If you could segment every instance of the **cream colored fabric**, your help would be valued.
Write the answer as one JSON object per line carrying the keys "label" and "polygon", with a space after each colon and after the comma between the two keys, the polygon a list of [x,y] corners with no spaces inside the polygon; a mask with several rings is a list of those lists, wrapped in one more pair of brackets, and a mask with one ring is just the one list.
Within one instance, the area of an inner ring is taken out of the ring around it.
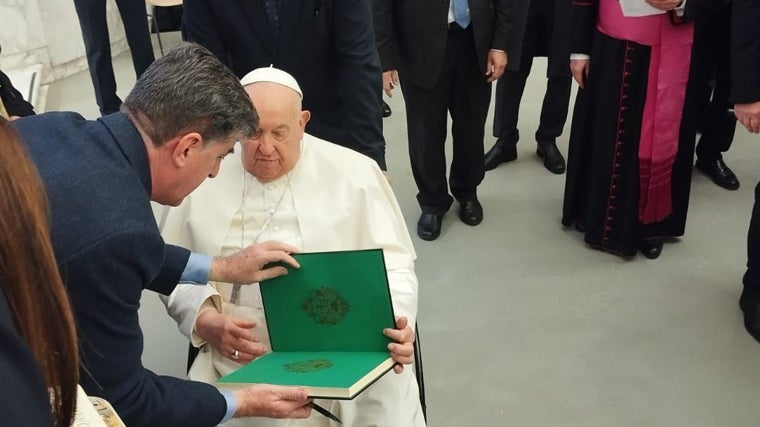
{"label": "cream colored fabric", "polygon": [[9,116],[3,102],[1,98],[0,99],[0,117],[7,119],[9,118]]}
{"label": "cream colored fabric", "polygon": [[[301,249],[307,252],[378,248],[383,248],[395,314],[409,317],[410,324],[414,325],[417,308],[417,280],[414,270],[415,253],[402,215],[391,189],[376,163],[365,156],[305,134],[302,155],[292,173],[289,184],[297,220],[297,227],[284,218],[281,230],[291,241],[294,228],[300,236]],[[167,242],[187,247],[196,252],[217,255],[240,233],[240,219],[238,212],[242,202],[243,170],[238,147],[224,162],[216,179],[208,180],[179,206],[170,210],[163,232]],[[323,401],[319,402],[341,418],[346,426],[425,426],[412,367],[407,367],[402,374],[388,373],[352,401]],[[168,311],[178,322],[183,333],[189,337],[200,305],[212,295],[218,296],[211,286],[180,285],[166,301]],[[238,367],[236,363],[204,347],[190,373],[192,379],[213,382],[220,374],[225,374]],[[315,412],[307,421],[281,421],[254,419],[230,421],[224,426],[246,426],[331,425],[328,419]],[[267,337],[261,308],[234,306],[225,302],[223,311],[258,321],[257,333],[261,339]],[[276,212],[265,238],[278,238],[278,216]],[[228,299],[228,291],[220,288],[223,300]],[[250,197],[259,197],[256,188],[251,188]],[[252,185],[264,186],[253,179]],[[242,295],[253,290],[244,288]]]}

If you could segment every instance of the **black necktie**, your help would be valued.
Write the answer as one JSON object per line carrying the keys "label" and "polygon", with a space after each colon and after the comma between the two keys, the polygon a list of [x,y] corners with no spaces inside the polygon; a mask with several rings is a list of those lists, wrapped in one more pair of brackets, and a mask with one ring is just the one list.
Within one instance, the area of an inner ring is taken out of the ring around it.
{"label": "black necktie", "polygon": [[274,35],[279,38],[280,27],[279,22],[279,16],[280,8],[282,0],[263,0],[264,6],[270,23],[272,27]]}

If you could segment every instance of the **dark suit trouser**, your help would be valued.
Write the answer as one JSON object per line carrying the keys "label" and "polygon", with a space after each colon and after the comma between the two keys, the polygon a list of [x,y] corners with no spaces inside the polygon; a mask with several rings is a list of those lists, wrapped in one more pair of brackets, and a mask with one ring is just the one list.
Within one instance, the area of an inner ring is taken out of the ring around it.
{"label": "dark suit trouser", "polygon": [[[497,83],[493,131],[495,137],[502,139],[511,144],[516,144],[519,139],[518,122],[520,104],[528,76],[531,70],[534,56],[538,53],[538,45],[541,40],[551,40],[554,28],[554,2],[532,2],[529,11],[522,47],[520,63],[520,69],[516,71],[507,70]],[[539,127],[535,135],[536,139],[539,143],[554,142],[562,133],[567,116],[571,89],[571,78],[568,64],[568,74],[560,76],[549,76],[542,106]]]}
{"label": "dark suit trouser", "polygon": [[697,157],[704,161],[712,161],[722,158],[722,153],[729,149],[733,141],[736,125],[736,120],[734,114],[728,110],[733,107],[729,100],[731,88],[730,75],[730,9],[726,7],[723,11],[715,13],[708,18],[695,34],[694,48],[697,81],[696,85],[701,109],[699,117],[702,133],[696,149]]}
{"label": "dark suit trouser", "polygon": [[411,84],[400,69],[401,88],[405,99],[410,157],[413,175],[419,191],[417,197],[423,212],[434,213],[445,213],[454,201],[447,188],[445,146],[447,131],[447,111],[452,116],[453,155],[449,181],[452,194],[459,200],[477,195],[475,190],[484,178],[484,128],[490,101],[491,87],[481,69],[476,56],[471,26],[466,30],[449,30],[447,34],[447,46],[440,76],[432,88],[427,89]]}
{"label": "dark suit trouser", "polygon": [[749,227],[747,242],[747,270],[743,277],[743,283],[745,288],[756,298],[760,298],[760,182],[755,186],[755,196],[753,209]]}
{"label": "dark suit trouser", "polygon": [[[121,105],[121,100],[116,93],[116,83],[111,60],[111,54],[106,15],[106,0],[73,0],[79,20],[86,51],[88,64],[94,88],[97,103],[103,115],[118,111]],[[147,17],[144,0],[116,0],[124,26],[127,42],[130,48],[135,72],[138,78],[154,60],[153,50],[147,23]]]}

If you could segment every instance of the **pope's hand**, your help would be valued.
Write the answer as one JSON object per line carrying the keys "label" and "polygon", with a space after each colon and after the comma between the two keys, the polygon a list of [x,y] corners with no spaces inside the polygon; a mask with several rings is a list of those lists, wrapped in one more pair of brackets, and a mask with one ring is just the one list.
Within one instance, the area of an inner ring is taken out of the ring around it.
{"label": "pope's hand", "polygon": [[394,372],[399,373],[403,372],[403,365],[408,365],[414,363],[414,331],[408,325],[408,319],[403,316],[396,318],[396,329],[387,328],[383,330],[383,334],[395,341],[395,343],[391,343],[387,346],[391,353],[391,356],[396,363],[394,366]]}

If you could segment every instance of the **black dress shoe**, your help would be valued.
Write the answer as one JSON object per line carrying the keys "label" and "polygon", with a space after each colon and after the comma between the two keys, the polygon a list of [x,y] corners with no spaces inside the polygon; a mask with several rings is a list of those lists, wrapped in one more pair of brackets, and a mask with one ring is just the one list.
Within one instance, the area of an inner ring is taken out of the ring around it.
{"label": "black dress shoe", "polygon": [[730,190],[735,190],[740,187],[740,183],[733,172],[725,163],[722,159],[718,159],[710,161],[702,161],[701,159],[697,159],[696,164],[696,168],[711,178],[714,183],[723,188]]}
{"label": "black dress shoe", "polygon": [[417,226],[417,233],[420,238],[427,241],[435,240],[440,234],[443,214],[427,213],[423,212],[418,221]]}
{"label": "black dress shoe", "polygon": [[646,240],[641,243],[639,248],[642,254],[649,259],[655,259],[659,257],[662,251],[663,247],[663,242],[649,241]]}
{"label": "black dress shoe", "polygon": [[509,143],[503,139],[498,139],[494,145],[485,155],[484,160],[485,170],[487,171],[495,168],[502,163],[513,161],[517,158],[516,143]]}
{"label": "black dress shoe", "polygon": [[392,115],[392,111],[388,104],[383,100],[382,103],[382,114],[383,118],[386,118]]}
{"label": "black dress shoe", "polygon": [[561,174],[565,172],[565,159],[557,147],[555,142],[544,142],[542,143],[538,143],[537,150],[537,155],[543,160],[543,164],[546,169],[555,174]]}
{"label": "black dress shoe", "polygon": [[460,201],[460,205],[459,216],[462,222],[468,225],[475,226],[481,223],[483,218],[483,209],[476,197],[469,199]]}
{"label": "black dress shoe", "polygon": [[744,315],[744,322],[745,328],[749,334],[759,342],[760,342],[760,297],[754,292],[752,292],[745,287],[740,298],[740,306]]}

